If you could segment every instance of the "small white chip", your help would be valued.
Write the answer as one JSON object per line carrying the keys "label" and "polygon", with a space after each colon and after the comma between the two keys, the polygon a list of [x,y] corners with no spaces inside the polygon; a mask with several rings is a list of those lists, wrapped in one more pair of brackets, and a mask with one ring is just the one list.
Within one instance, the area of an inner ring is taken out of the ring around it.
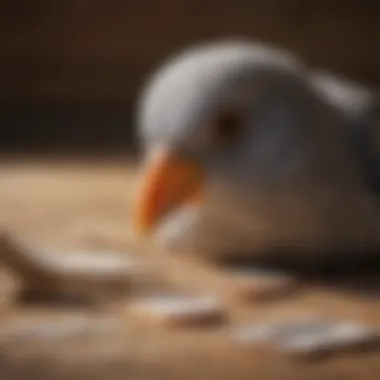
{"label": "small white chip", "polygon": [[96,276],[101,276],[114,275],[123,273],[127,273],[132,270],[138,265],[129,257],[126,254],[112,251],[68,251],[70,252],[54,253],[55,254],[49,253],[44,254],[45,265],[49,265],[64,273],[77,274],[90,274]]}
{"label": "small white chip", "polygon": [[8,323],[4,324],[0,331],[0,344],[11,343],[37,341],[45,341],[58,340],[70,338],[88,338],[100,336],[114,332],[121,328],[121,324],[116,318],[93,318],[85,316],[70,316],[65,317],[58,317],[57,319],[35,318],[17,318]]}
{"label": "small white chip", "polygon": [[315,355],[326,353],[332,353],[340,351],[344,351],[354,349],[374,343],[380,343],[380,330],[359,324],[351,323],[336,323],[321,331],[306,331],[300,334],[296,334],[293,336],[289,336],[284,339],[279,339],[277,344],[280,349],[287,353],[298,355],[298,356]]}
{"label": "small white chip", "polygon": [[229,273],[233,278],[236,285],[236,289],[235,296],[240,299],[252,301],[265,301],[279,298],[288,295],[297,289],[298,280],[294,277],[285,273],[266,271],[255,268],[243,267],[231,270]]}
{"label": "small white chip", "polygon": [[194,297],[185,295],[169,294],[160,294],[158,295],[140,297],[134,304],[134,308],[141,314],[147,316],[157,322],[165,325],[176,326],[195,326],[215,324],[222,322],[225,316],[225,312],[216,299],[209,297]]}
{"label": "small white chip", "polygon": [[302,316],[304,317],[298,317],[288,321],[283,321],[264,323],[255,323],[239,327],[233,330],[233,339],[239,343],[246,344],[253,344],[265,342],[270,342],[272,343],[276,340],[281,339],[283,340],[289,337],[297,336],[303,332],[310,331],[321,331],[331,324],[328,321],[315,317]]}

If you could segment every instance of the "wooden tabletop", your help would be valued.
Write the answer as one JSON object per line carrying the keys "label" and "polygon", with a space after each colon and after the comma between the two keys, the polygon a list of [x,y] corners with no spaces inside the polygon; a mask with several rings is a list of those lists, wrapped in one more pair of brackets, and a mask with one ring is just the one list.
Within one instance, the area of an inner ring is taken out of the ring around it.
{"label": "wooden tabletop", "polygon": [[130,312],[127,298],[99,308],[31,306],[12,305],[12,282],[15,277],[4,269],[1,274],[3,283],[1,298],[0,328],[13,319],[23,317],[52,319],[69,315],[81,315],[116,318],[122,325],[119,334],[110,334],[91,340],[34,341],[30,339],[26,342],[0,342],[1,352],[0,359],[2,380],[13,380],[26,378],[63,379],[183,379],[324,379],[378,379],[380,371],[379,352],[373,351],[351,353],[316,361],[291,358],[266,345],[243,347],[231,339],[231,328],[250,322],[278,321],[298,315],[313,314],[375,324],[380,322],[380,308],[377,279],[359,278],[333,285],[305,282],[295,294],[268,302],[248,303],[239,302],[233,295],[233,285],[222,270],[198,261],[165,253],[147,243],[136,242],[129,228],[129,209],[136,184],[135,169],[126,163],[81,163],[47,160],[39,162],[28,160],[14,161],[0,165],[0,225],[15,231],[33,244],[63,251],[77,248],[122,250],[139,260],[158,265],[161,274],[155,284],[158,288],[185,291],[201,295],[212,295],[218,298],[228,312],[228,322],[220,326],[188,329],[168,329],[157,326]]}

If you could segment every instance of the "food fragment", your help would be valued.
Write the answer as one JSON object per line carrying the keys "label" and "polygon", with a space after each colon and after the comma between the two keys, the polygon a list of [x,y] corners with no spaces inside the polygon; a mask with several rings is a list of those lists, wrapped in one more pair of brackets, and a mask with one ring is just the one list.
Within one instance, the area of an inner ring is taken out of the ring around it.
{"label": "food fragment", "polygon": [[184,295],[172,294],[158,294],[160,295],[144,296],[139,298],[134,304],[134,308],[141,314],[160,324],[168,326],[180,326],[182,327],[191,326],[212,325],[221,323],[226,318],[226,313],[216,299],[209,297],[196,297]]}

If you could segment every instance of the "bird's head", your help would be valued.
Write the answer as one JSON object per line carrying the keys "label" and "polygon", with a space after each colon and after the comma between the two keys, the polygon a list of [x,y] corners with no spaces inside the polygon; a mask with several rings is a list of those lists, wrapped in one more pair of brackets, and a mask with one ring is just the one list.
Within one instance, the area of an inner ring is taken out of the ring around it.
{"label": "bird's head", "polygon": [[[138,115],[139,131],[146,155],[142,184],[135,207],[134,223],[138,230],[149,234],[157,232],[170,217],[186,209],[196,210],[197,217],[205,223],[201,226],[198,222],[197,240],[208,233],[211,225],[214,232],[213,239],[222,242],[224,237],[229,236],[229,241],[223,243],[226,249],[239,249],[235,242],[250,240],[254,234],[261,234],[265,228],[269,231],[277,228],[275,220],[283,222],[289,216],[283,207],[285,194],[295,194],[303,186],[307,186],[310,171],[322,172],[322,165],[330,160],[328,171],[333,171],[336,164],[334,154],[339,149],[339,142],[334,146],[334,137],[330,139],[330,146],[325,144],[327,132],[332,137],[338,129],[332,121],[331,113],[305,84],[303,65],[290,54],[268,46],[243,42],[222,42],[187,50],[165,63],[151,78],[140,99]],[[321,128],[327,121],[331,124],[330,128]],[[324,156],[319,156],[322,148]]]}

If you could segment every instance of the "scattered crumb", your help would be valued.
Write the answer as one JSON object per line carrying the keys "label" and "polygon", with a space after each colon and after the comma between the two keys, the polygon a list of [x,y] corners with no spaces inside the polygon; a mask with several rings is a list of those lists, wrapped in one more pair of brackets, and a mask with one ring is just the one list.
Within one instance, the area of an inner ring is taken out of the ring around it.
{"label": "scattered crumb", "polygon": [[268,271],[264,271],[257,268],[244,268],[246,267],[234,269],[229,271],[229,275],[231,275],[236,286],[236,291],[234,294],[239,300],[252,301],[265,301],[277,299],[288,295],[297,290],[298,282],[296,278],[285,273]]}
{"label": "scattered crumb", "polygon": [[203,297],[193,297],[185,295],[171,294],[161,294],[159,295],[140,297],[133,305],[140,315],[143,315],[162,325],[169,326],[179,326],[184,327],[191,326],[212,325],[221,323],[225,319],[226,315],[225,311],[216,299]]}
{"label": "scattered crumb", "polygon": [[23,317],[16,318],[7,323],[2,325],[0,332],[0,344],[37,341],[42,340],[47,341],[77,338],[83,339],[102,336],[113,333],[121,328],[121,324],[116,318],[106,317],[105,318],[71,315],[73,316],[58,317],[54,319]]}

